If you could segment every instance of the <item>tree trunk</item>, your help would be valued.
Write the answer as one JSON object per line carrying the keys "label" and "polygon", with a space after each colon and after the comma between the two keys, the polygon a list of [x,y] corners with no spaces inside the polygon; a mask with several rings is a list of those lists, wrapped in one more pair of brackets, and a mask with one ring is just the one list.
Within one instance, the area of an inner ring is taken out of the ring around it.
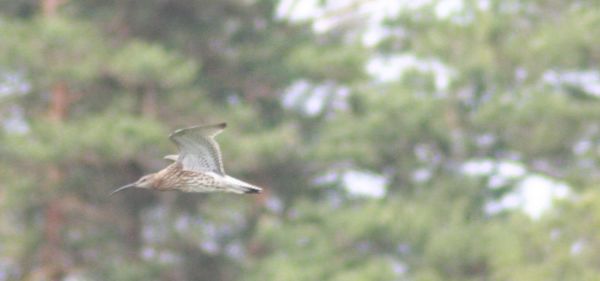
{"label": "tree trunk", "polygon": [[141,111],[143,116],[145,117],[154,118],[157,116],[158,112],[158,94],[155,86],[149,86],[143,94],[142,96],[141,107]]}
{"label": "tree trunk", "polygon": [[57,122],[62,123],[66,119],[69,105],[69,96],[67,84],[64,82],[58,82],[52,86],[51,95],[51,99],[49,115],[51,120]]}
{"label": "tree trunk", "polygon": [[[43,233],[44,243],[41,250],[41,255],[42,267],[33,274],[43,280],[62,280],[66,274],[65,261],[66,257],[62,248],[62,238],[61,231],[65,224],[65,215],[62,206],[62,201],[60,197],[54,196],[55,193],[54,188],[61,185],[64,180],[64,171],[57,165],[49,167],[47,177],[47,182],[43,187],[44,193],[51,197],[46,206],[44,212],[44,220]],[[48,115],[50,120],[57,123],[62,123],[67,118],[69,103],[69,94],[68,85],[63,81],[58,81],[51,86],[51,97]],[[47,18],[55,17],[59,6],[63,4],[64,0],[42,0],[41,3],[43,16]]]}
{"label": "tree trunk", "polygon": [[66,1],[64,0],[43,0],[41,1],[42,11],[43,15],[47,17],[55,16],[58,7]]}
{"label": "tree trunk", "polygon": [[[61,231],[65,224],[65,215],[62,208],[63,203],[60,196],[55,196],[56,193],[55,188],[62,185],[65,176],[63,171],[57,164],[49,167],[47,174],[47,181],[43,187],[43,192],[50,198],[44,210],[44,220],[43,233],[44,243],[41,250],[42,267],[34,274],[44,280],[61,280],[66,273],[65,262],[66,257],[62,248],[62,242]],[[64,122],[68,111],[68,88],[65,82],[57,82],[51,89],[51,97],[48,115],[53,122],[60,123]]]}

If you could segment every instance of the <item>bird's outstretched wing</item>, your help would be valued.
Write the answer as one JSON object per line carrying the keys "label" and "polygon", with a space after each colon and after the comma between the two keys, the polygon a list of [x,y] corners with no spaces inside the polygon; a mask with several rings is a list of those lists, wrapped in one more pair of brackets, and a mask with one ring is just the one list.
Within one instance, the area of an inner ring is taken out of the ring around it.
{"label": "bird's outstretched wing", "polygon": [[200,172],[213,172],[224,175],[224,170],[220,151],[218,143],[213,138],[222,131],[226,127],[226,123],[219,124],[204,126],[198,126],[176,130],[176,131],[168,137],[178,146],[179,154],[177,161],[182,164],[184,170]]}
{"label": "bird's outstretched wing", "polygon": [[171,161],[177,161],[177,160],[179,156],[180,155],[174,154],[170,154],[172,155],[167,155],[163,157],[163,159]]}

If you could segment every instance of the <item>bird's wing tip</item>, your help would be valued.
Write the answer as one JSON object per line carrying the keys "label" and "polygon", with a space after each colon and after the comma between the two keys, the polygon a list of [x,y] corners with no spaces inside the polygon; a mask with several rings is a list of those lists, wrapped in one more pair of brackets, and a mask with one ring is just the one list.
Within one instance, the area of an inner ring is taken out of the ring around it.
{"label": "bird's wing tip", "polygon": [[[219,132],[227,127],[227,123],[226,122],[222,122],[220,123],[209,125],[200,125],[183,128],[178,129],[169,135],[169,139],[179,135],[183,134],[187,131],[199,129],[202,129],[207,130],[207,134],[211,135],[212,134],[218,134]],[[216,130],[214,129],[218,130],[217,132],[213,132],[212,130]]]}
{"label": "bird's wing tip", "polygon": [[201,128],[211,130],[218,130],[218,132],[217,133],[226,128],[227,127],[227,123],[225,122],[220,122],[222,123],[218,123],[211,125],[207,125],[194,127],[197,128]]}
{"label": "bird's wing tip", "polygon": [[173,161],[177,161],[179,156],[180,155],[174,154],[170,154],[172,155],[167,155],[163,157],[163,159]]}
{"label": "bird's wing tip", "polygon": [[169,137],[171,139],[172,139],[176,136],[182,133],[185,129],[186,128],[180,128],[182,129],[177,129],[170,134]]}

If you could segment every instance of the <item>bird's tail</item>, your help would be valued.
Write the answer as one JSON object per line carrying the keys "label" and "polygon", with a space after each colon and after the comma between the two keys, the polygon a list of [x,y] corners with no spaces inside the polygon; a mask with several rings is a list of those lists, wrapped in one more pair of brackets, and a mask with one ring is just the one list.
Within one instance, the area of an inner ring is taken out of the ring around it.
{"label": "bird's tail", "polygon": [[226,176],[228,190],[227,191],[235,193],[243,194],[256,193],[260,193],[262,190],[262,188],[256,186],[237,179],[229,176]]}

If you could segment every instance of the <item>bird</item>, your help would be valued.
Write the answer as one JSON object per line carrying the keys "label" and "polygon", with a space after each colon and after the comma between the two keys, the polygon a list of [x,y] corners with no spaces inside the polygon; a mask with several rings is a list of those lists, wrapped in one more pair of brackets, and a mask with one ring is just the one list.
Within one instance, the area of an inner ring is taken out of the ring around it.
{"label": "bird", "polygon": [[137,181],[115,189],[110,195],[129,188],[140,188],[163,191],[176,190],[187,192],[227,192],[241,194],[260,193],[262,188],[227,175],[224,170],[220,148],[214,137],[225,129],[227,123],[220,123],[211,125],[197,126],[175,130],[168,138],[178,146],[179,154],[168,155],[163,158],[174,162],[160,171],[143,176]]}

